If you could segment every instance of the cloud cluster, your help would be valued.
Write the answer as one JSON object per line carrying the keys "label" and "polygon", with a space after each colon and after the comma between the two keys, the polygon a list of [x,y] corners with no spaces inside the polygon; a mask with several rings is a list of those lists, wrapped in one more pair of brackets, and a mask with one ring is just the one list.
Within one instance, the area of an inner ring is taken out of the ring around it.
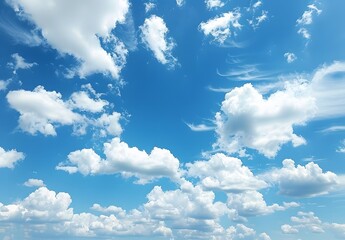
{"label": "cloud cluster", "polygon": [[265,233],[257,234],[255,230],[242,224],[231,226],[225,229],[219,223],[221,216],[226,216],[229,210],[224,203],[216,202],[214,192],[205,191],[185,180],[180,189],[165,191],[160,187],[156,186],[147,195],[147,202],[139,208],[127,211],[119,207],[113,205],[105,207],[95,203],[90,209],[98,214],[86,212],[75,213],[70,206],[72,201],[71,196],[67,193],[61,192],[57,193],[45,187],[40,187],[24,199],[8,205],[0,204],[0,225],[14,222],[18,225],[24,224],[31,227],[26,232],[27,236],[72,237],[112,237],[117,236],[148,237],[152,239],[164,237],[179,239],[259,239],[266,240],[271,238]]}
{"label": "cloud cluster", "polygon": [[123,142],[117,137],[110,142],[104,143],[104,151],[105,159],[103,159],[92,149],[84,149],[71,152],[68,156],[68,163],[60,163],[57,167],[58,170],[62,170],[72,173],[79,172],[84,175],[114,174],[118,173],[125,177],[134,177],[138,179],[136,183],[145,184],[155,179],[166,177],[178,182],[180,176],[179,169],[179,160],[174,157],[168,150],[155,147],[149,154],[134,147],[129,147],[127,143]]}
{"label": "cloud cluster", "polygon": [[162,64],[166,64],[170,67],[174,67],[177,63],[177,59],[172,55],[172,51],[175,45],[173,39],[167,36],[169,31],[166,24],[162,18],[155,15],[153,15],[146,19],[145,18],[144,25],[140,26],[141,32],[141,36],[142,40],[146,47],[152,51],[156,59]]}
{"label": "cloud cluster", "polygon": [[256,190],[261,189],[267,187],[266,182],[255,177],[248,167],[242,165],[242,161],[236,158],[230,157],[220,153],[214,155],[207,161],[197,161],[193,163],[187,163],[186,166],[188,169],[188,175],[192,177],[199,178],[202,186],[207,189],[220,190],[227,192],[239,192],[251,190]]}
{"label": "cloud cluster", "polygon": [[[42,86],[37,86],[33,91],[21,90],[10,91],[6,97],[11,107],[20,113],[19,120],[18,119],[20,129],[31,134],[41,133],[46,136],[57,136],[56,127],[67,125],[73,126],[75,134],[81,135],[86,133],[86,127],[90,125],[101,128],[102,135],[112,135],[117,136],[121,134],[122,130],[119,121],[121,116],[120,113],[114,112],[110,114],[104,113],[105,108],[109,104],[107,101],[100,99],[100,95],[94,92],[91,85],[84,85],[84,90],[72,93],[69,100],[64,101],[60,92],[52,91],[48,91]],[[82,113],[103,113],[103,115],[98,118],[91,119]]]}
{"label": "cloud cluster", "polygon": [[308,10],[304,11],[304,12],[300,18],[296,20],[297,26],[299,26],[299,28],[298,33],[302,35],[304,39],[310,39],[311,37],[311,35],[306,27],[307,26],[312,24],[313,22],[313,17],[316,15],[320,15],[322,11],[323,10],[318,9],[315,4],[311,4],[309,5],[308,6]]}
{"label": "cloud cluster", "polygon": [[345,224],[323,222],[320,218],[316,216],[314,212],[306,212],[298,211],[297,216],[293,216],[289,219],[291,220],[291,225],[289,224],[285,224],[281,226],[281,229],[284,234],[296,234],[303,230],[309,231],[309,232],[313,233],[320,234],[328,232],[332,233],[334,236],[340,239],[345,239]]}
{"label": "cloud cluster", "polygon": [[[77,1],[73,2],[56,0],[47,2],[15,0],[9,0],[8,2],[19,15],[25,18],[36,26],[40,30],[42,35],[48,44],[62,54],[68,54],[74,57],[81,64],[72,71],[81,77],[84,77],[93,73],[100,73],[109,74],[115,78],[119,78],[119,74],[126,61],[125,60],[127,52],[122,42],[115,37],[112,33],[117,24],[123,23],[129,10],[129,4],[128,0],[105,0],[100,5],[98,1],[89,1],[86,3],[82,1]],[[106,50],[102,45],[108,45],[110,51]]]}
{"label": "cloud cluster", "polygon": [[294,161],[290,159],[283,160],[283,167],[279,169],[274,169],[266,173],[262,177],[267,181],[278,184],[281,194],[289,196],[298,197],[311,197],[326,194],[334,190],[340,183],[338,176],[332,172],[325,172],[316,164],[312,162],[309,163],[304,166],[298,165],[296,167]]}
{"label": "cloud cluster", "polygon": [[296,59],[297,61],[297,58],[295,54],[294,53],[286,52],[284,55],[284,56],[286,59],[287,63],[291,63],[295,61]]}
{"label": "cloud cluster", "polygon": [[223,1],[221,0],[205,0],[205,2],[207,9],[211,10],[214,9],[220,8],[224,6],[225,5]]}
{"label": "cloud cluster", "polygon": [[19,152],[14,149],[7,151],[1,147],[0,148],[0,168],[8,168],[12,169],[15,167],[16,163],[24,159],[25,157],[25,155],[21,152]]}
{"label": "cloud cluster", "polygon": [[286,85],[284,90],[278,91],[266,98],[262,95],[250,84],[246,84],[241,87],[235,88],[225,95],[225,99],[222,103],[220,112],[216,113],[215,119],[216,123],[216,132],[218,136],[217,143],[213,146],[231,153],[239,152],[242,148],[249,148],[254,149],[267,157],[273,158],[284,143],[292,142],[293,146],[299,146],[306,143],[304,138],[295,134],[293,127],[299,125],[303,125],[307,121],[313,117],[316,111],[315,100],[310,94],[307,84],[294,83]]}
{"label": "cloud cluster", "polygon": [[239,22],[241,15],[238,11],[230,12],[224,13],[216,17],[205,22],[200,23],[199,28],[199,30],[203,32],[205,36],[209,36],[208,35],[212,36],[214,41],[218,43],[222,44],[232,35],[234,30],[236,29],[240,29],[241,25]]}

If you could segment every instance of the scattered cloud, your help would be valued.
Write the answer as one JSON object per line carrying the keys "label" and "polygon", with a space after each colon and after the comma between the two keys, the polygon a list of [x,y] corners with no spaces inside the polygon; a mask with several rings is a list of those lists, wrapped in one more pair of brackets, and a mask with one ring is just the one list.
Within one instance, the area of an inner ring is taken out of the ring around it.
{"label": "scattered cloud", "polygon": [[25,183],[24,181],[24,186],[31,187],[45,187],[45,185],[43,181],[44,180],[29,178],[31,179],[28,179]]}
{"label": "scattered cloud", "polygon": [[25,157],[25,155],[21,152],[19,152],[14,149],[7,151],[1,147],[0,148],[0,168],[8,168],[12,169],[15,167],[16,163],[24,159]]}
{"label": "scattered cloud", "polygon": [[174,67],[177,63],[177,59],[172,55],[172,51],[175,46],[173,39],[167,36],[169,31],[163,19],[153,14],[150,18],[145,19],[144,24],[140,27],[142,40],[146,47],[152,51],[156,59],[162,64],[166,64],[170,67]]}
{"label": "scattered cloud", "polygon": [[342,140],[341,144],[336,151],[339,153],[345,153],[345,139],[343,140]]}
{"label": "scattered cloud", "polygon": [[181,7],[185,4],[185,0],[176,0],[176,4],[180,7]]}
{"label": "scattered cloud", "polygon": [[281,226],[281,229],[284,234],[295,234],[299,232],[297,228],[294,228],[293,226],[286,224],[285,224]]}
{"label": "scattered cloud", "polygon": [[309,5],[308,6],[308,10],[304,11],[303,15],[298,19],[296,21],[298,27],[299,25],[299,28],[298,33],[302,35],[305,39],[310,39],[311,37],[311,35],[306,27],[307,26],[312,24],[313,23],[313,19],[315,15],[320,15],[322,11],[323,10],[318,9],[315,4],[311,4]]}
{"label": "scattered cloud", "polygon": [[220,8],[226,5],[224,3],[222,0],[205,0],[205,2],[207,9],[211,10],[214,9]]}
{"label": "scattered cloud", "polygon": [[[83,85],[82,91],[74,92],[68,100],[64,101],[60,92],[45,90],[43,86],[38,86],[32,91],[20,90],[10,91],[6,97],[11,107],[20,113],[19,120],[19,128],[24,131],[33,135],[40,133],[46,136],[57,136],[56,128],[65,125],[73,126],[73,132],[77,135],[84,135],[86,132],[86,128],[90,125],[94,127],[100,128],[100,135],[103,136],[109,135],[118,136],[123,132],[120,124],[121,114],[114,111],[112,114],[104,113],[104,108],[109,104],[107,101],[100,99],[100,95],[95,92],[91,85]],[[86,113],[90,113],[96,116],[85,115]],[[98,113],[103,113],[99,118],[97,115]]]}
{"label": "scattered cloud", "polygon": [[240,29],[241,27],[241,23],[240,25],[239,20],[241,16],[240,12],[237,11],[231,12],[232,11],[225,13],[216,17],[205,22],[200,23],[199,28],[199,30],[203,32],[205,36],[211,35],[212,36],[214,41],[219,43],[220,44],[224,44],[225,41],[232,35],[234,30],[236,29]]}
{"label": "scattered cloud", "polygon": [[265,201],[262,194],[257,191],[248,191],[240,193],[227,193],[228,198],[227,203],[228,207],[235,210],[238,216],[243,217],[249,217],[254,216],[265,215],[273,213],[277,211],[284,211],[291,207],[297,207],[300,205],[296,202],[284,203],[282,206],[278,204],[268,205]]}
{"label": "scattered cloud", "polygon": [[84,175],[114,174],[118,173],[125,177],[134,177],[138,179],[136,183],[141,184],[145,184],[159,178],[168,177],[174,181],[178,181],[180,176],[179,169],[179,160],[174,157],[168,150],[155,147],[149,155],[144,151],[142,151],[135,147],[129,147],[127,143],[123,142],[118,138],[114,138],[111,142],[104,143],[104,154],[107,158],[103,159],[92,149],[84,149],[71,152],[68,156],[68,162],[59,164],[56,169],[69,172],[70,174],[78,172]]}
{"label": "scattered cloud", "polygon": [[200,124],[196,125],[188,123],[185,124],[193,131],[200,132],[205,131],[209,131],[214,130],[215,127],[214,126],[210,126],[205,124]]}
{"label": "scattered cloud", "polygon": [[323,222],[320,218],[316,216],[314,212],[306,212],[298,211],[297,216],[293,216],[290,218],[292,225],[286,224],[282,225],[281,228],[283,233],[288,234],[294,234],[299,232],[302,230],[306,230],[316,234],[320,234],[328,232],[334,234],[334,236],[340,239],[341,239],[345,238],[345,224]]}
{"label": "scattered cloud", "polygon": [[330,171],[325,172],[316,164],[312,162],[309,163],[304,166],[299,165],[295,166],[295,162],[291,159],[287,159],[283,161],[283,167],[279,169],[274,169],[262,175],[262,178],[271,183],[279,185],[279,190],[281,194],[294,197],[312,197],[329,193],[337,188],[339,183],[339,179],[337,175]]}
{"label": "scattered cloud", "polygon": [[[125,58],[127,51],[124,47],[122,42],[113,35],[112,31],[117,25],[125,22],[126,16],[129,9],[129,4],[128,0],[107,0],[100,4],[95,1],[84,3],[55,0],[51,2],[44,2],[38,5],[35,1],[12,0],[7,1],[18,14],[34,24],[40,30],[42,35],[48,44],[62,54],[68,54],[76,58],[80,64],[73,71],[82,78],[93,73],[108,73],[114,78],[118,78],[121,70],[125,63]],[[102,47],[101,43],[103,40],[103,45],[107,45],[108,50]]]}
{"label": "scattered cloud", "polygon": [[321,130],[322,133],[328,133],[341,131],[345,131],[345,126],[341,125],[337,126],[332,126],[328,128]]}
{"label": "scattered cloud", "polygon": [[13,62],[9,62],[8,65],[9,67],[13,69],[13,74],[16,74],[18,69],[29,69],[38,64],[34,62],[32,63],[25,62],[27,61],[21,56],[17,53],[15,53],[11,55]]}
{"label": "scattered cloud", "polygon": [[306,143],[304,138],[295,134],[293,128],[295,125],[303,125],[308,120],[312,118],[316,110],[315,102],[314,98],[310,96],[307,84],[293,83],[287,83],[283,90],[277,91],[265,99],[251,84],[246,84],[227,93],[221,107],[221,111],[216,113],[216,132],[218,136],[218,140],[213,147],[232,153],[238,152],[244,148],[250,148],[255,149],[267,157],[271,158],[275,156],[283,144],[290,142],[296,147]]}
{"label": "scattered cloud", "polygon": [[290,63],[295,62],[293,61],[297,60],[297,58],[295,54],[293,53],[287,52],[284,54],[284,58],[285,57],[287,62]]}
{"label": "scattered cloud", "polygon": [[54,124],[65,125],[72,125],[83,121],[83,117],[69,109],[66,103],[60,98],[62,97],[60,93],[53,91],[46,91],[43,86],[38,86],[32,91],[19,90],[11,91],[7,94],[7,99],[11,107],[18,111],[20,113],[19,122],[19,126],[22,130],[32,134],[39,132],[45,135],[50,135],[54,136],[57,134],[55,130]]}
{"label": "scattered cloud", "polygon": [[243,165],[241,160],[236,158],[230,157],[220,153],[214,155],[207,161],[197,161],[193,163],[187,163],[186,166],[188,169],[188,176],[198,178],[202,186],[207,189],[211,189],[220,190],[228,192],[241,192],[251,190],[255,190],[264,188],[268,186],[265,181],[259,179],[255,177],[248,167],[244,166]]}
{"label": "scattered cloud", "polygon": [[145,12],[148,13],[149,12],[156,7],[156,4],[152,2],[146,2],[148,3],[144,3],[145,8]]}
{"label": "scattered cloud", "polygon": [[0,91],[2,91],[6,90],[8,85],[9,85],[10,81],[11,80],[0,80]]}

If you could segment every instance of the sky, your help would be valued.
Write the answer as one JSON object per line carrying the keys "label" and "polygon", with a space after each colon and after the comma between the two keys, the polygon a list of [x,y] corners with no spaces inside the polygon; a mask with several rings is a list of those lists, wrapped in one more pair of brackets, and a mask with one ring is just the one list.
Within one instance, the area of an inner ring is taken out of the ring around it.
{"label": "sky", "polygon": [[46,1],[4,0],[0,4],[0,240],[32,239],[161,239],[298,240],[345,239],[345,56],[344,1],[256,0],[144,0],[140,1],[120,0],[52,0]]}

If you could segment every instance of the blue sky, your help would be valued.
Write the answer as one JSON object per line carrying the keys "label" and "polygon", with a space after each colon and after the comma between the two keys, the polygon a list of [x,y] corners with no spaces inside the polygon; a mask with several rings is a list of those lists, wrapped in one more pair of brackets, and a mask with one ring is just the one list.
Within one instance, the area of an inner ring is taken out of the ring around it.
{"label": "blue sky", "polygon": [[8,0],[0,2],[0,193],[0,239],[227,239],[284,240],[345,239],[344,203],[345,185],[345,93],[345,32],[341,23],[345,22],[344,2],[340,0],[329,1],[201,0],[131,1],[127,0],[85,1],[41,1]]}

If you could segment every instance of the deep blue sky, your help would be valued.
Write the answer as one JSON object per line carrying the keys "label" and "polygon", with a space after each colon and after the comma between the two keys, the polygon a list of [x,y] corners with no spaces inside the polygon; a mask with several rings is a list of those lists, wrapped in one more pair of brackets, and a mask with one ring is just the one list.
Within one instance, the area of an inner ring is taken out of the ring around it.
{"label": "deep blue sky", "polygon": [[344,205],[345,181],[345,104],[345,31],[343,27],[345,3],[341,0],[329,1],[266,1],[192,0],[144,1],[117,0],[107,1],[41,1],[5,0],[0,5],[0,239],[123,239],[282,239],[345,239]]}

